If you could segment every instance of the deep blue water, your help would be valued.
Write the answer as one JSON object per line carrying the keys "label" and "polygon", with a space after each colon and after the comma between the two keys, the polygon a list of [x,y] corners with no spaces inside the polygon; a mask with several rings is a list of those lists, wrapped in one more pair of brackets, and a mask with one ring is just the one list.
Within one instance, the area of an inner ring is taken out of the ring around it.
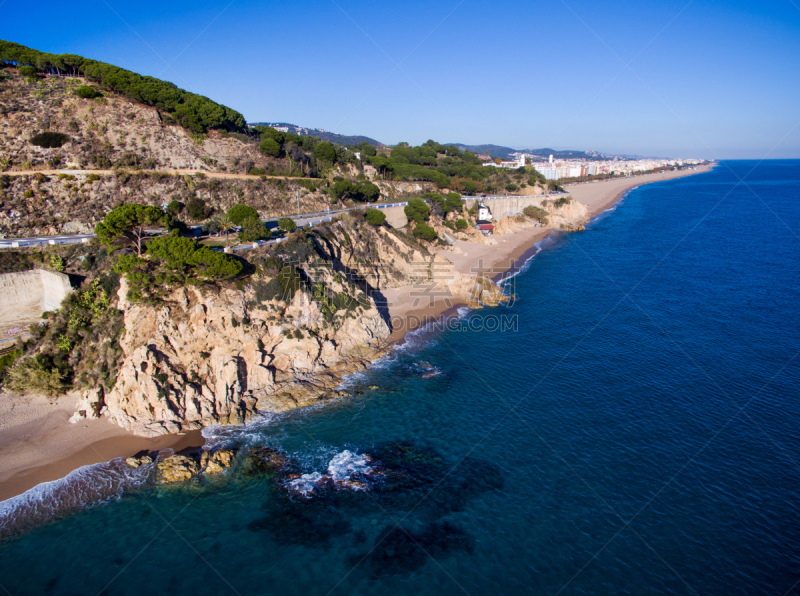
{"label": "deep blue water", "polygon": [[[124,492],[119,499],[59,518],[0,545],[0,583],[10,594],[465,594],[797,594],[800,577],[800,402],[800,161],[740,162],[724,162],[712,172],[634,189],[616,209],[602,216],[585,232],[561,236],[539,253],[513,281],[513,306],[469,312],[457,328],[417,335],[408,346],[352,382],[357,386],[377,385],[382,389],[229,434],[235,441],[277,446],[296,458],[303,472],[323,471],[331,457],[343,450],[388,453],[401,441],[409,460],[409,480],[402,490],[341,491],[293,501],[274,479],[233,474],[222,482],[203,482],[176,489],[147,487]],[[517,329],[490,331],[499,317],[517,321]],[[440,375],[423,379],[422,360],[440,368]]]}

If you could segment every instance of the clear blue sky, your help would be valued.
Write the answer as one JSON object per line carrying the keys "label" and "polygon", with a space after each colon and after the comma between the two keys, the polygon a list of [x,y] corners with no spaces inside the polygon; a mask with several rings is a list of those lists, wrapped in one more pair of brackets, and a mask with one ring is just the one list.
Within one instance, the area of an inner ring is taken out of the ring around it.
{"label": "clear blue sky", "polygon": [[80,0],[60,1],[0,0],[0,37],[48,52],[79,54],[173,82],[240,111],[250,121],[282,121],[349,134],[365,134],[381,141],[493,143],[515,147],[592,149],[612,153],[715,158],[800,157],[800,0],[741,1],[723,0],[602,2],[585,0],[517,1],[458,0],[396,3],[355,0],[321,0],[317,2],[223,1]]}

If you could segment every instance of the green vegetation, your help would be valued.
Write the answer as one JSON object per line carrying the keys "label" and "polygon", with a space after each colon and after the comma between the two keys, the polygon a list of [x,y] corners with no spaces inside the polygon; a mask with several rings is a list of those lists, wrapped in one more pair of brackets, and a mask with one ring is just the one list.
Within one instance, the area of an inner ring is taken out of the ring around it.
{"label": "green vegetation", "polygon": [[542,208],[530,205],[523,208],[523,214],[528,217],[537,221],[538,221],[544,225],[548,225],[549,221],[548,217],[548,212],[543,209]]}
{"label": "green vegetation", "polygon": [[374,202],[380,198],[380,188],[372,182],[367,181],[360,184],[357,184],[345,179],[338,179],[329,190],[331,197],[337,200],[340,200],[348,198],[360,202]]}
{"label": "green vegetation", "polygon": [[422,199],[411,199],[404,208],[404,213],[409,219],[414,221],[418,224],[422,224],[430,217],[430,208]]}
{"label": "green vegetation", "polygon": [[111,306],[110,302],[118,287],[118,276],[112,273],[96,278],[83,289],[72,294],[65,299],[60,310],[49,314],[46,326],[31,326],[32,340],[25,346],[27,354],[19,359],[7,373],[7,384],[14,390],[22,392],[34,392],[56,395],[72,388],[103,385],[108,389],[113,385],[121,352],[119,339],[124,330],[122,313]]}
{"label": "green vegetation", "polygon": [[275,139],[271,138],[266,138],[260,142],[259,147],[261,153],[267,156],[276,158],[280,156],[281,152],[281,146]]}
{"label": "green vegetation", "polygon": [[130,203],[115,209],[108,214],[103,221],[96,226],[95,232],[103,244],[110,245],[116,243],[135,247],[138,257],[142,255],[142,242],[147,234],[146,230],[155,226],[163,226],[167,225],[168,216],[157,208],[134,203]]}
{"label": "green vegetation", "polygon": [[248,218],[241,222],[242,231],[238,234],[238,238],[244,242],[255,242],[261,240],[266,240],[270,238],[271,232],[257,216]]}
{"label": "green vegetation", "polygon": [[42,132],[30,138],[29,142],[34,145],[45,148],[56,148],[60,147],[70,140],[69,136],[65,134],[56,132]]}
{"label": "green vegetation", "polygon": [[196,133],[203,133],[210,129],[220,129],[232,131],[244,130],[246,126],[244,117],[239,113],[199,95],[185,91],[171,83],[151,77],[146,77],[109,64],[70,54],[50,54],[7,41],[0,41],[0,66],[21,66],[20,71],[46,72],[57,74],[81,75],[114,93],[156,108],[165,113],[178,124]]}
{"label": "green vegetation", "polygon": [[413,231],[414,238],[431,241],[436,239],[438,235],[434,229],[430,226],[426,224],[422,223],[416,226]]}
{"label": "green vegetation", "polygon": [[382,210],[376,209],[367,209],[365,213],[365,218],[367,222],[371,225],[375,226],[379,226],[384,224],[386,220],[386,215]]}
{"label": "green vegetation", "polygon": [[293,219],[286,217],[278,219],[278,225],[279,229],[285,232],[291,232],[295,230],[297,226]]}
{"label": "green vegetation", "polygon": [[75,91],[75,95],[82,98],[89,99],[95,98],[99,95],[97,91],[94,87],[87,85],[80,85]]}
{"label": "green vegetation", "polygon": [[429,199],[440,215],[445,215],[450,212],[461,212],[463,205],[460,194],[455,192],[451,192],[444,196],[438,193],[424,193],[423,198]]}
{"label": "green vegetation", "polygon": [[259,219],[259,213],[253,208],[243,204],[236,204],[227,211],[227,216],[234,225],[241,226],[245,220],[252,219],[252,218]]}
{"label": "green vegetation", "polygon": [[21,350],[16,349],[12,351],[1,356],[0,357],[0,385],[4,382],[8,371],[13,365],[17,359],[22,353]]}
{"label": "green vegetation", "polygon": [[114,269],[115,273],[126,274],[129,285],[128,300],[135,301],[156,302],[171,288],[189,284],[196,285],[208,282],[230,279],[240,274],[243,268],[242,263],[236,258],[201,245],[195,240],[174,235],[152,239],[147,245],[146,258],[133,255],[120,255]]}
{"label": "green vegetation", "polygon": [[197,221],[206,219],[210,216],[213,210],[209,207],[203,199],[197,197],[193,197],[187,202],[186,206],[187,212],[190,218]]}
{"label": "green vegetation", "polygon": [[363,158],[365,162],[372,164],[385,179],[402,180],[424,180],[436,183],[439,188],[449,187],[468,192],[475,192],[482,186],[482,182],[496,173],[493,168],[483,168],[483,162],[473,153],[468,151],[462,152],[455,146],[443,145],[429,139],[424,145],[412,147],[405,143],[400,143],[387,155],[383,153],[372,155],[364,149]]}
{"label": "green vegetation", "polygon": [[177,200],[173,200],[169,202],[166,208],[166,213],[170,216],[174,217],[183,211],[184,207],[183,203]]}
{"label": "green vegetation", "polygon": [[19,69],[19,74],[24,77],[29,81],[35,81],[38,77],[38,73],[37,69],[31,66],[21,66]]}
{"label": "green vegetation", "polygon": [[455,221],[455,227],[459,230],[463,230],[467,228],[469,224],[468,223],[465,219],[461,218]]}
{"label": "green vegetation", "polygon": [[63,272],[65,269],[65,261],[61,256],[57,255],[52,255],[50,258],[50,268],[58,272]]}
{"label": "green vegetation", "polygon": [[54,364],[51,359],[40,354],[25,359],[9,370],[7,382],[10,388],[15,391],[40,393],[49,396],[53,396],[64,393],[70,385],[65,380],[67,373]]}

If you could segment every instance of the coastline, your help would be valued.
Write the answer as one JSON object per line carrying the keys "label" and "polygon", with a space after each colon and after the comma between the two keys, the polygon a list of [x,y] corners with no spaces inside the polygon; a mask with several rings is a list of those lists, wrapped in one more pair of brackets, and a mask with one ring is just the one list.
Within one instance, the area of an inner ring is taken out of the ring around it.
{"label": "coastline", "polygon": [[[0,395],[0,501],[14,497],[43,482],[58,480],[77,468],[135,454],[140,451],[170,448],[177,452],[185,448],[202,446],[205,441],[199,431],[178,435],[165,435],[154,438],[136,436],[102,418],[98,420],[83,420],[76,424],[67,423],[78,397],[75,393],[64,396],[53,403],[43,397],[17,398],[3,391]],[[468,273],[477,266],[489,268],[490,276],[496,280],[506,275],[538,252],[536,244],[552,234],[561,232],[551,228],[530,228],[499,237],[497,244],[487,245],[458,241],[460,252],[443,251],[443,255],[454,262],[457,272]],[[404,286],[384,291],[385,305],[394,324],[389,344],[401,344],[406,334],[439,318],[451,316],[466,303],[456,298],[420,296],[413,286]],[[685,170],[643,175],[623,179],[567,185],[567,189],[573,198],[587,206],[589,219],[610,208],[630,189],[646,184],[707,172],[717,165],[713,163],[695,170]]]}

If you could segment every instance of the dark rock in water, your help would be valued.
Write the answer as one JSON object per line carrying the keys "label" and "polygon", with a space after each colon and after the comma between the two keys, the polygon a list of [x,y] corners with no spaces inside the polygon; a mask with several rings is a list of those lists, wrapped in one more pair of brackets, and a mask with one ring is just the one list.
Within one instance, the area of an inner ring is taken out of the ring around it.
{"label": "dark rock in water", "polygon": [[448,522],[441,523],[435,522],[427,525],[420,534],[403,527],[387,527],[377,538],[372,549],[365,555],[352,557],[350,563],[355,566],[361,563],[374,576],[408,574],[422,567],[429,557],[441,558],[456,550],[473,553],[475,540],[462,529]]}
{"label": "dark rock in water", "polygon": [[242,473],[246,475],[269,474],[275,474],[285,469],[290,460],[287,456],[275,449],[268,447],[254,447],[249,449],[242,466]]}
{"label": "dark rock in water", "polygon": [[469,500],[486,491],[502,489],[503,477],[499,468],[494,464],[475,458],[468,457],[454,464],[448,463],[436,449],[407,442],[396,442],[377,446],[367,453],[378,463],[373,467],[371,492],[386,506],[402,509],[412,508],[422,515],[435,518],[463,508]]}
{"label": "dark rock in water", "polygon": [[[294,499],[283,493],[277,494],[263,505],[266,515],[248,524],[248,530],[255,532],[266,532],[278,544],[293,544],[318,547],[328,547],[331,539],[350,533],[351,527],[346,514],[325,498],[311,499]],[[329,490],[322,488],[323,492],[336,493],[335,489]]]}

